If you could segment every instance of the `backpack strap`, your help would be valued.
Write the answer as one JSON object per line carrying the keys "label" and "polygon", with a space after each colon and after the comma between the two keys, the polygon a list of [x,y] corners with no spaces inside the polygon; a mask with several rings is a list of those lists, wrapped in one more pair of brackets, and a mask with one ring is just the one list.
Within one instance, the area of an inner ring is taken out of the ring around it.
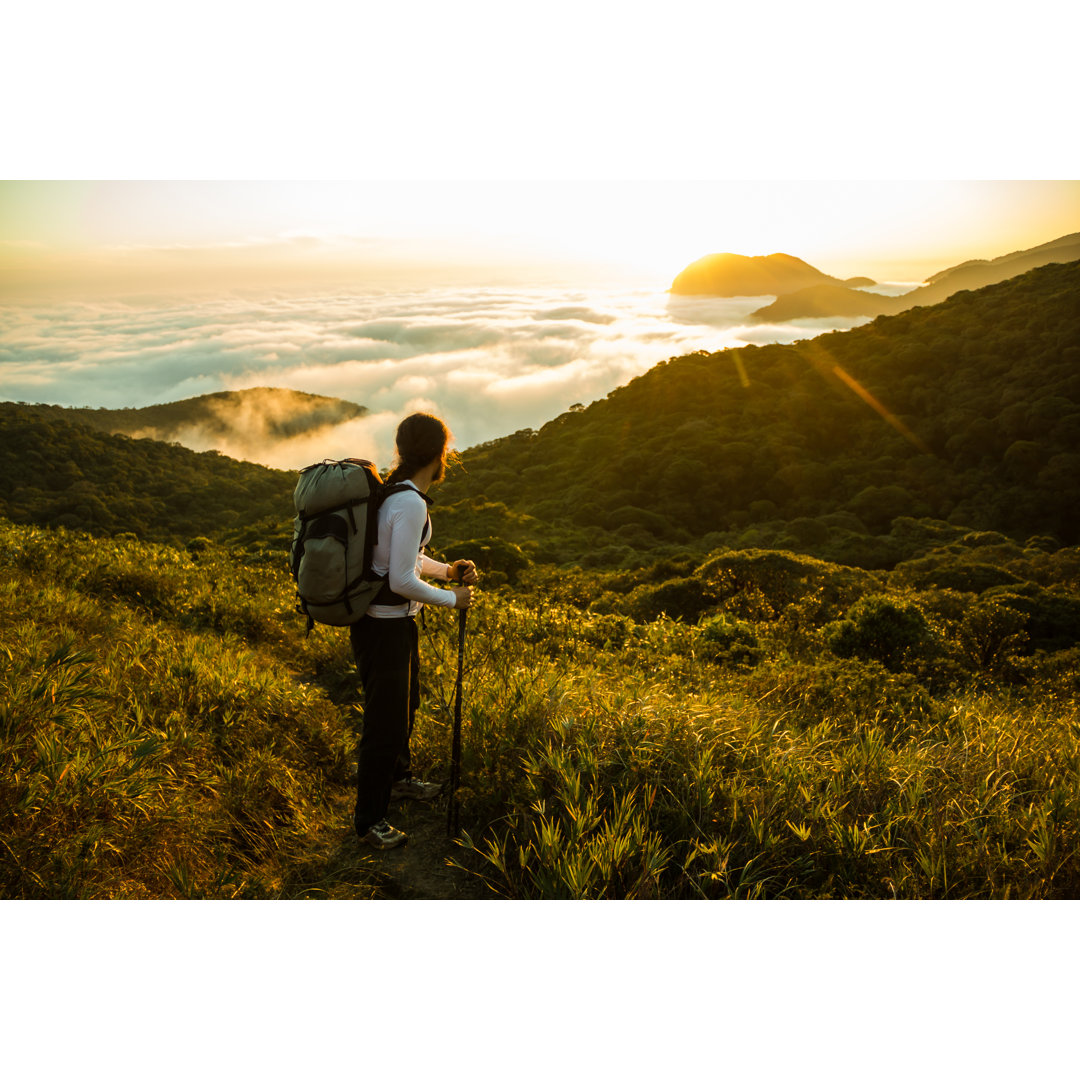
{"label": "backpack strap", "polygon": [[387,578],[384,577],[382,586],[377,594],[372,598],[371,603],[378,605],[401,605],[410,603],[409,599],[401,596],[393,591]]}
{"label": "backpack strap", "polygon": [[380,491],[379,498],[380,502],[384,500],[391,495],[404,491],[409,491],[414,493],[423,499],[426,504],[430,506],[434,500],[409,482],[399,482],[383,486]]}

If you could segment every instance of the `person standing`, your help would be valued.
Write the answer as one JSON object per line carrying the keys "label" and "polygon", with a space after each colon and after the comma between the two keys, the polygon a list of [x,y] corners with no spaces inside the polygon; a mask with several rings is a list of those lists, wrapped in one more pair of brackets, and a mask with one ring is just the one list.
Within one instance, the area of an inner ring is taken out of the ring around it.
{"label": "person standing", "polygon": [[[386,483],[407,486],[383,499],[378,511],[378,533],[372,561],[372,573],[387,579],[363,618],[351,626],[351,642],[364,693],[364,718],[359,750],[354,826],[361,841],[382,850],[406,843],[407,835],[386,822],[390,799],[432,800],[443,791],[443,785],[421,781],[412,775],[409,743],[420,695],[417,614],[425,604],[462,609],[469,608],[478,574],[471,560],[440,563],[424,554],[431,537],[428,489],[444,477],[450,433],[443,422],[431,414],[417,413],[404,418],[396,432],[397,462]],[[448,589],[427,584],[421,577],[452,583]]]}

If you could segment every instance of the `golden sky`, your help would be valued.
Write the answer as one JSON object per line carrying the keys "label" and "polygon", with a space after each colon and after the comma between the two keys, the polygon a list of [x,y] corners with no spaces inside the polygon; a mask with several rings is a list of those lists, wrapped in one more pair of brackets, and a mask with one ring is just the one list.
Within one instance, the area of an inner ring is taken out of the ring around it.
{"label": "golden sky", "polygon": [[560,181],[466,180],[313,182],[147,181],[6,181],[0,182],[0,257],[4,283],[16,296],[22,289],[171,288],[383,282],[481,280],[503,274],[518,280],[637,278],[667,284],[688,262],[715,250],[751,255],[787,251],[838,277],[868,275],[879,280],[916,280],[969,258],[991,258],[1080,230],[1080,181],[737,181]]}

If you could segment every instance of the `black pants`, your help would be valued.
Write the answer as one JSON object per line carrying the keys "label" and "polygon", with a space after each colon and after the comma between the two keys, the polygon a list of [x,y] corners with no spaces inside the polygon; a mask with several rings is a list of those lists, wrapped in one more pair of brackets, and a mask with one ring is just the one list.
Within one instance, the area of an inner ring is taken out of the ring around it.
{"label": "black pants", "polygon": [[356,806],[354,820],[357,833],[362,836],[370,826],[382,820],[387,813],[392,784],[411,775],[409,741],[420,696],[418,634],[415,619],[411,617],[380,619],[366,616],[351,626],[352,647],[363,687],[364,713],[359,752]]}

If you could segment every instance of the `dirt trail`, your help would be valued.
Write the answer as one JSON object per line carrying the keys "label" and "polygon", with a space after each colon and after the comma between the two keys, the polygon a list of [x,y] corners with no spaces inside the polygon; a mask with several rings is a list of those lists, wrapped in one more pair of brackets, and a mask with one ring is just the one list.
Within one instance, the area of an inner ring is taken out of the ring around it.
{"label": "dirt trail", "polygon": [[[352,826],[352,814],[355,803],[355,779],[343,775],[335,778],[332,817],[341,827],[314,840],[311,863],[301,868],[287,887],[293,897],[320,897],[334,899],[426,899],[487,900],[500,898],[475,875],[446,865],[449,857],[468,865],[478,865],[482,861],[446,836],[448,796],[444,794],[430,803],[407,800],[392,803],[386,820],[409,835],[407,844],[389,851],[378,851],[359,841]],[[354,669],[343,672],[328,671],[311,681],[323,688],[332,702],[344,709],[360,697]],[[377,882],[375,896],[371,896],[371,881]],[[305,677],[294,671],[298,680]]]}
{"label": "dirt trail", "polygon": [[375,899],[440,899],[463,900],[497,899],[496,895],[474,875],[447,865],[448,857],[468,864],[469,854],[446,835],[447,796],[443,795],[429,803],[407,800],[392,803],[386,820],[409,835],[408,843],[388,851],[377,851],[359,841],[351,827],[351,818],[355,797],[352,787],[345,789],[336,803],[340,807],[342,826],[338,859],[364,869],[369,880],[375,877],[378,890]]}

